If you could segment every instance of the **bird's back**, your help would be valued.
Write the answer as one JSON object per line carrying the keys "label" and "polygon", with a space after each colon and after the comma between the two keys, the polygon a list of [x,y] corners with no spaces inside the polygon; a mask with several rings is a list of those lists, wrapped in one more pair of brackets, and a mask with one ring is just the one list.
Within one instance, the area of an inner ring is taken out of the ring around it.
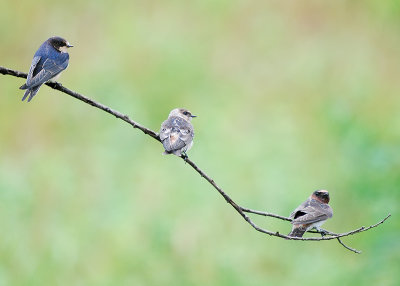
{"label": "bird's back", "polygon": [[[191,124],[185,120],[177,116],[172,116],[162,123],[160,134],[160,138],[167,153],[171,153],[172,152],[186,149],[187,150],[190,145],[191,147],[191,142],[194,135],[193,132],[193,128]],[[175,154],[178,155],[179,151]]]}

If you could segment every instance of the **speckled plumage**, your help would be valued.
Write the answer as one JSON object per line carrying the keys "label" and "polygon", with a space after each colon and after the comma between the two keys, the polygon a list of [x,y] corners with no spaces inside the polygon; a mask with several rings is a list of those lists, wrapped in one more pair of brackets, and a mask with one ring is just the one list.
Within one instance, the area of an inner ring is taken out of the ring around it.
{"label": "speckled plumage", "polygon": [[[187,151],[192,147],[193,143],[194,132],[192,124],[190,122],[191,117],[194,117],[187,110],[183,109],[174,109],[170,114],[167,120],[162,123],[160,131],[160,138],[163,144],[165,150],[164,154],[174,154],[178,156]],[[184,115],[183,113],[187,113],[189,115]]]}

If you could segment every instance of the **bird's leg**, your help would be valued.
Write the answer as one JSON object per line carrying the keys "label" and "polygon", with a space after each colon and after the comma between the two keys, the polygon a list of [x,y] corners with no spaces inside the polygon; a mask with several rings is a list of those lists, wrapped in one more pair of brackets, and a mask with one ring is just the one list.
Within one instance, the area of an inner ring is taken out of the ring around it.
{"label": "bird's leg", "polygon": [[184,159],[185,163],[187,163],[188,156],[187,155],[185,151],[182,151],[181,154],[181,158]]}
{"label": "bird's leg", "polygon": [[323,229],[318,227],[314,227],[314,228],[317,232],[321,234],[321,237],[324,237],[325,235],[329,234],[329,232]]}
{"label": "bird's leg", "polygon": [[327,230],[325,230],[321,228],[319,228],[319,232],[321,232],[325,234],[326,235],[328,235],[335,236],[339,234],[335,233],[334,233]]}

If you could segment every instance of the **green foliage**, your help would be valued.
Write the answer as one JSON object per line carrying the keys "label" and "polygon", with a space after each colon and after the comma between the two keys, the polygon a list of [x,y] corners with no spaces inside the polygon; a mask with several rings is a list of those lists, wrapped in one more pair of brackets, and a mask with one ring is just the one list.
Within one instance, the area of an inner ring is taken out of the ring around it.
{"label": "green foliage", "polygon": [[[340,232],[375,223],[389,212],[394,216],[379,228],[343,240],[363,252],[360,256],[350,252],[334,241],[320,243],[287,241],[262,235],[252,230],[203,179],[176,157],[162,155],[162,145],[122,122],[45,86],[30,104],[20,101],[24,92],[18,89],[24,80],[0,75],[0,285],[295,285],[399,285],[400,249],[399,231],[400,107],[400,56],[399,1],[219,1],[4,1],[0,2],[0,65],[27,72],[35,51],[44,40],[53,35],[63,36],[75,46],[70,52],[70,65],[59,80],[67,87],[127,114],[145,126],[157,131],[171,109],[184,106],[198,116],[193,122],[196,134],[194,146],[187,154],[236,201],[246,207],[287,215],[315,189],[326,188],[331,194],[334,217],[324,225],[328,230]],[[254,218],[260,226],[285,233],[291,229],[288,223],[266,218]]]}

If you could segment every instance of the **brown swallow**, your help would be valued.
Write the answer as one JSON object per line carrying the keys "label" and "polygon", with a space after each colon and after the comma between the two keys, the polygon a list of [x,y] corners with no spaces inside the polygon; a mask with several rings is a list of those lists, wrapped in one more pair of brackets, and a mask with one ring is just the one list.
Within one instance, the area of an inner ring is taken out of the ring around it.
{"label": "brown swallow", "polygon": [[325,221],[333,216],[332,208],[328,204],[330,199],[328,191],[324,190],[318,190],[313,192],[311,196],[291,213],[290,218],[292,219],[291,224],[293,224],[292,231],[287,235],[294,237],[302,237],[305,232],[313,228],[320,230],[319,226],[320,227]]}

